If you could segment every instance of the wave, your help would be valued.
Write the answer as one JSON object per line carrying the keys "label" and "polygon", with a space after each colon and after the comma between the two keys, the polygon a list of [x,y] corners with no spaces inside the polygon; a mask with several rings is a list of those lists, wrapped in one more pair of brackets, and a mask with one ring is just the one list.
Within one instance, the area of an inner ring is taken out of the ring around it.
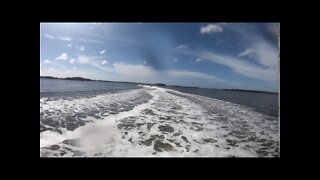
{"label": "wave", "polygon": [[280,155],[279,148],[279,123],[278,119],[258,113],[247,107],[219,100],[157,87],[142,86],[142,88],[123,92],[100,95],[92,97],[46,98],[40,98],[40,156],[81,156],[90,157],[101,156],[106,157],[167,156],[181,157],[188,156],[215,157],[276,157]]}

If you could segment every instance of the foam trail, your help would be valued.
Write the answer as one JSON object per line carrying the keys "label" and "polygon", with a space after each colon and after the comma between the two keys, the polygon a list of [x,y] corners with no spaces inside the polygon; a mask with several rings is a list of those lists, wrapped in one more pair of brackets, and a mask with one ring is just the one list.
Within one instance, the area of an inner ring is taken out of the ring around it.
{"label": "foam trail", "polygon": [[[108,157],[135,157],[139,156],[180,157],[192,156],[209,157],[253,157],[262,156],[267,157],[279,156],[279,129],[277,121],[267,116],[253,111],[249,108],[223,101],[152,86],[143,86],[142,89],[115,94],[104,95],[97,98],[82,98],[75,100],[57,100],[57,106],[53,106],[43,100],[40,105],[40,111],[44,113],[43,118],[58,118],[66,112],[71,112],[70,105],[78,104],[76,114],[80,112],[90,113],[96,108],[99,112],[81,119],[81,121],[89,121],[71,131],[61,127],[57,130],[48,130],[40,133],[40,156],[80,156],[93,157],[97,156]],[[133,106],[119,110],[133,102]],[[115,111],[114,107],[114,103],[118,104]]]}

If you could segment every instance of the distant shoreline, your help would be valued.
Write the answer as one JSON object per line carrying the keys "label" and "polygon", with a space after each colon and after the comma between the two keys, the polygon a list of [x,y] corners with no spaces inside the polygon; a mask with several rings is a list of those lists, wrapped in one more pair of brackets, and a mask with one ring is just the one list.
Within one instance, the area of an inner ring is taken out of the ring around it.
{"label": "distant shoreline", "polygon": [[218,90],[231,91],[246,92],[259,93],[274,94],[278,94],[278,92],[261,91],[255,90],[236,89],[221,89],[211,88],[193,87],[186,86],[172,85],[168,85],[161,83],[157,83],[153,84],[147,83],[129,82],[119,81],[98,80],[94,80],[86,78],[80,77],[72,77],[60,78],[49,76],[40,76],[40,78],[51,79],[68,80],[86,81],[106,82],[122,83],[137,84],[138,84],[154,86],[167,86],[172,87],[189,88],[196,88],[207,89]]}

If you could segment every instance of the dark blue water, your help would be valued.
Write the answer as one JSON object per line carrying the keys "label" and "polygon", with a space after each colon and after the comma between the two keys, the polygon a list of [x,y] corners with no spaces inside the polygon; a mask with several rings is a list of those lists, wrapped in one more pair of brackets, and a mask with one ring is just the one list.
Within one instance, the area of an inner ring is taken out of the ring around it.
{"label": "dark blue water", "polygon": [[279,108],[279,103],[278,105],[279,99],[277,98],[279,98],[278,94],[265,93],[255,92],[233,91],[225,90],[207,89],[203,88],[195,88],[179,87],[175,87],[167,86],[165,87],[171,89],[176,90],[182,92],[194,94],[213,98],[230,102],[250,107],[254,108],[255,110],[264,114],[274,116],[278,116]]}
{"label": "dark blue water", "polygon": [[141,88],[135,84],[125,83],[110,82],[88,81],[66,80],[58,79],[54,79],[40,78],[40,97],[54,97],[73,96],[96,95],[111,92],[115,92],[120,91]]}

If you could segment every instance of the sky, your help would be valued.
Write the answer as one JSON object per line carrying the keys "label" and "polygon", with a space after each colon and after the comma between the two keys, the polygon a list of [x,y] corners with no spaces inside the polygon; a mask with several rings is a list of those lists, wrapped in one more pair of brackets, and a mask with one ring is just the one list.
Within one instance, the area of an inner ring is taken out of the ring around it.
{"label": "sky", "polygon": [[40,76],[69,77],[81,77],[99,80],[104,80],[149,83],[164,83],[169,85],[192,86],[210,88],[263,90],[264,91],[279,91],[279,61],[280,23],[207,23],[40,23]]}

